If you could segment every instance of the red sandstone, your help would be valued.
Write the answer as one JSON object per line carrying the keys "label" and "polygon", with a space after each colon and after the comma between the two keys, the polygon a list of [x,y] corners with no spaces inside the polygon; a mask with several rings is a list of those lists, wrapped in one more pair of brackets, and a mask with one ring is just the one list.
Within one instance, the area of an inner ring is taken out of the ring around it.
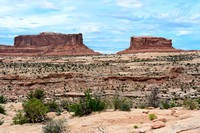
{"label": "red sandstone", "polygon": [[123,51],[118,52],[117,54],[125,54],[136,53],[153,52],[180,52],[183,50],[176,49],[172,47],[172,41],[171,39],[167,39],[160,37],[133,37],[135,36],[131,37],[130,47],[127,49]]}
{"label": "red sandstone", "polygon": [[44,32],[37,35],[22,35],[15,37],[14,46],[0,45],[0,56],[56,56],[75,55],[97,55],[101,53],[95,52],[87,47],[87,46],[83,44],[83,41],[82,34],[65,34],[49,32]]}

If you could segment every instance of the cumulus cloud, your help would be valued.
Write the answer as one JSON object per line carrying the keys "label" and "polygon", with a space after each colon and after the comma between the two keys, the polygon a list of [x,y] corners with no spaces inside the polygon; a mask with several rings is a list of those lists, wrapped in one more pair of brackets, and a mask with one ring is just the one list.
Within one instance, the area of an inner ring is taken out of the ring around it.
{"label": "cumulus cloud", "polygon": [[137,0],[116,0],[116,4],[119,6],[126,8],[139,8],[143,6],[143,3],[141,1]]}

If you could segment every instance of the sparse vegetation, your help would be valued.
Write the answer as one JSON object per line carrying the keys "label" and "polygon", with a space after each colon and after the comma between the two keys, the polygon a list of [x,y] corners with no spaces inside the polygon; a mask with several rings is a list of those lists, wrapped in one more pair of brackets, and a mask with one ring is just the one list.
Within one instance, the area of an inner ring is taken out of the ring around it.
{"label": "sparse vegetation", "polygon": [[187,108],[191,110],[197,109],[197,102],[195,100],[191,99],[185,99],[183,103],[183,105]]}
{"label": "sparse vegetation", "polygon": [[197,98],[197,103],[200,104],[200,97],[198,100]]}
{"label": "sparse vegetation", "polygon": [[[148,54],[118,55],[84,56],[68,57],[70,56],[56,57],[19,57],[15,58],[11,57],[1,57],[6,59],[0,65],[1,69],[0,78],[1,86],[0,93],[1,95],[0,100],[0,104],[11,101],[13,105],[18,104],[17,102],[23,102],[27,103],[33,99],[37,99],[40,105],[32,104],[36,102],[29,103],[30,108],[23,109],[22,111],[17,113],[13,120],[13,124],[18,124],[42,122],[41,124],[47,123],[46,113],[50,111],[57,112],[55,113],[49,113],[49,116],[56,117],[55,114],[60,117],[73,111],[75,116],[80,116],[87,115],[93,112],[105,110],[107,108],[116,110],[129,111],[132,107],[136,108],[159,107],[162,109],[167,109],[182,106],[195,111],[200,108],[200,88],[200,78],[199,74],[200,70],[200,63],[196,62],[200,59],[200,53],[177,53],[163,53],[165,54],[158,53],[158,55],[150,54],[148,57]],[[43,114],[40,119],[30,115],[38,112],[42,112],[38,114]],[[105,125],[96,125],[102,132],[106,132],[106,127],[99,128]],[[11,109],[16,111],[13,106],[3,106],[6,110]],[[141,127],[147,124],[131,125],[132,128]],[[93,96],[88,90],[83,96],[82,92],[87,88],[93,92]],[[149,114],[148,110],[143,111],[143,115]],[[89,126],[82,124],[83,128]],[[1,115],[5,117],[9,117],[9,115]],[[7,125],[8,120],[4,118]],[[27,112],[32,112],[27,116]],[[112,112],[116,114],[121,112]],[[139,120],[145,123],[145,120]],[[130,114],[136,110],[132,110]],[[184,111],[188,113],[192,111]],[[178,113],[182,117],[183,115],[179,113]],[[110,109],[107,113],[109,114]]]}
{"label": "sparse vegetation", "polygon": [[6,104],[7,103],[7,99],[4,98],[4,96],[0,96],[0,104]]}
{"label": "sparse vegetation", "polygon": [[27,118],[22,112],[23,111],[19,111],[13,119],[13,124],[18,125],[18,124],[22,125],[26,123],[30,123],[29,122]]}
{"label": "sparse vegetation", "polygon": [[58,104],[54,101],[51,101],[47,103],[46,106],[48,106],[49,110],[49,112],[59,112],[60,110],[60,108]]}
{"label": "sparse vegetation", "polygon": [[130,111],[131,110],[131,106],[127,103],[125,102],[121,104],[120,109],[122,111]]}
{"label": "sparse vegetation", "polygon": [[3,125],[4,121],[2,117],[0,120],[0,125]]}
{"label": "sparse vegetation", "polygon": [[5,116],[6,112],[3,106],[0,105],[0,114],[4,114]]}
{"label": "sparse vegetation", "polygon": [[27,118],[29,122],[35,123],[44,121],[46,117],[46,115],[48,111],[49,110],[47,106],[46,106],[39,100],[35,98],[31,99],[30,98],[27,102],[23,103],[23,108],[25,113],[25,117]]}
{"label": "sparse vegetation", "polygon": [[79,99],[79,103],[75,103],[71,106],[71,110],[76,114],[73,115],[77,116],[81,116],[90,114],[92,112],[101,111],[106,109],[107,105],[106,106],[106,101],[101,99],[92,99],[90,95],[90,91],[88,90],[86,90],[84,94],[85,94],[85,98],[81,99]]}
{"label": "sparse vegetation", "polygon": [[67,121],[63,119],[60,119],[56,120],[52,120],[43,127],[43,133],[66,133],[67,131],[65,125],[65,121]]}
{"label": "sparse vegetation", "polygon": [[174,102],[171,102],[171,103],[167,100],[163,101],[161,101],[161,108],[163,109],[167,109],[172,108],[176,106]]}
{"label": "sparse vegetation", "polygon": [[44,90],[40,89],[36,89],[35,91],[32,91],[28,93],[27,98],[27,99],[31,99],[35,98],[41,100],[43,100],[46,94]]}
{"label": "sparse vegetation", "polygon": [[154,114],[150,114],[149,116],[149,120],[151,120],[151,121],[157,118],[158,117]]}
{"label": "sparse vegetation", "polygon": [[155,86],[153,87],[152,88],[150,95],[147,96],[148,107],[149,106],[154,107],[158,107],[159,102],[158,99],[159,90],[158,87]]}
{"label": "sparse vegetation", "polygon": [[64,100],[60,101],[60,104],[59,104],[61,108],[66,109],[64,110],[70,111],[70,107],[72,103],[73,102],[71,102],[68,100]]}

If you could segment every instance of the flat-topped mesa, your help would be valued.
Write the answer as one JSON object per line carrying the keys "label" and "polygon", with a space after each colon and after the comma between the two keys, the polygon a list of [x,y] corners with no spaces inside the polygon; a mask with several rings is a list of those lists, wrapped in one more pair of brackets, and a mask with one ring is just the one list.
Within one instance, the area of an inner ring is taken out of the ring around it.
{"label": "flat-topped mesa", "polygon": [[98,55],[101,53],[95,52],[84,44],[83,43],[83,37],[82,33],[76,34],[66,34],[50,32],[43,32],[37,35],[20,35],[14,38],[14,46],[9,46],[11,47],[5,46],[0,46],[0,56],[56,56],[75,55]]}
{"label": "flat-topped mesa", "polygon": [[157,49],[162,48],[173,48],[172,45],[172,41],[171,39],[167,39],[160,37],[131,37],[130,48],[137,49],[144,49],[159,48]]}
{"label": "flat-topped mesa", "polygon": [[42,46],[59,45],[66,45],[70,46],[74,45],[81,46],[83,45],[83,38],[81,33],[77,34],[65,34],[50,32],[43,32],[37,35],[22,35],[15,37],[14,44],[15,47],[28,46]]}
{"label": "flat-topped mesa", "polygon": [[129,48],[123,51],[118,52],[117,54],[125,54],[136,53],[153,52],[178,52],[183,50],[179,50],[172,47],[172,40],[170,39],[168,39],[160,37],[151,37],[153,36],[145,37],[137,37],[133,36],[132,38],[131,36],[130,46]]}

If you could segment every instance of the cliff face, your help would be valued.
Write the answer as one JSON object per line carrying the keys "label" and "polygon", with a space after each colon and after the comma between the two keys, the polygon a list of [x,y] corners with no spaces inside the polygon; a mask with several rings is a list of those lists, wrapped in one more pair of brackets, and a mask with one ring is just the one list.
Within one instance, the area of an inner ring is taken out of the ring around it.
{"label": "cliff face", "polygon": [[53,56],[75,55],[97,55],[101,53],[95,52],[87,47],[87,46],[83,44],[83,38],[81,33],[77,34],[65,34],[49,32],[44,32],[37,35],[22,35],[15,37],[14,44],[14,46],[10,47],[0,47],[0,55],[5,56]]}
{"label": "cliff face", "polygon": [[144,49],[159,48],[157,49],[165,47],[166,48],[172,48],[172,40],[167,39],[159,37],[131,37],[130,48],[135,49]]}
{"label": "cliff face", "polygon": [[135,36],[131,37],[130,47],[127,49],[123,51],[118,52],[117,54],[124,54],[135,53],[152,52],[177,52],[182,50],[178,50],[172,47],[172,41],[171,39],[167,39],[160,37],[133,37]]}
{"label": "cliff face", "polygon": [[83,44],[83,40],[82,35],[81,33],[77,34],[64,34],[58,33],[44,32],[37,35],[23,35],[15,37],[14,46],[18,47],[22,46],[43,46],[58,45],[62,45],[75,46],[73,45],[82,46]]}

